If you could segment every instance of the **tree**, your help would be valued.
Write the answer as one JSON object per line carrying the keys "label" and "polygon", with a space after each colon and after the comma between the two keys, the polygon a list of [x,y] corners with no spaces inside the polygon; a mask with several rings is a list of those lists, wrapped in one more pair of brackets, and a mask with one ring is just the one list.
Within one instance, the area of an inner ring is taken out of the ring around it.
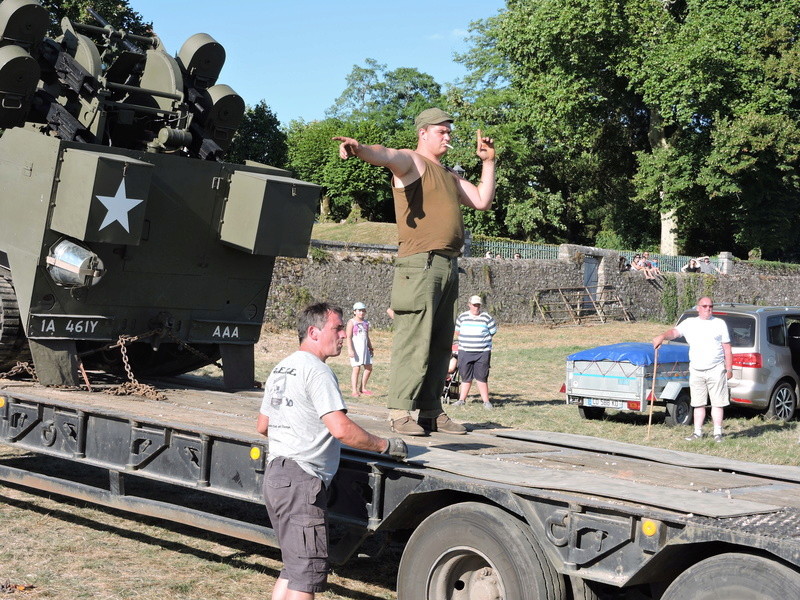
{"label": "tree", "polygon": [[338,145],[332,138],[336,136],[354,137],[365,144],[387,144],[387,133],[370,121],[348,122],[333,118],[309,123],[295,121],[290,124],[287,133],[289,152],[289,168],[298,177],[321,185],[323,189],[321,218],[339,221],[343,219],[383,221],[393,220],[393,206],[391,202],[389,178],[387,169],[375,167],[357,159],[341,160],[338,155]]}
{"label": "tree", "polygon": [[87,8],[92,8],[115,28],[124,30],[135,35],[152,35],[153,26],[151,22],[144,21],[141,15],[130,7],[128,0],[40,0],[41,4],[49,11],[51,18],[51,24],[48,35],[57,36],[61,34],[60,20],[65,17],[75,22],[99,25],[89,12]]}
{"label": "tree", "polygon": [[754,0],[736,0],[724,3],[708,0],[615,0],[509,0],[507,10],[474,27],[473,47],[461,60],[473,70],[459,91],[472,112],[503,107],[498,138],[513,136],[511,146],[502,150],[503,175],[511,188],[501,193],[510,228],[531,238],[578,241],[624,236],[633,246],[657,239],[660,224],[667,243],[672,235],[689,252],[728,247],[743,255],[759,239],[773,257],[800,241],[785,220],[798,203],[796,140],[799,102],[796,74],[800,0],[779,3]]}
{"label": "tree", "polygon": [[288,167],[297,178],[322,185],[322,204],[320,208],[320,220],[344,219],[348,215],[339,216],[339,211],[332,211],[328,189],[323,180],[325,167],[332,159],[335,152],[335,145],[331,138],[340,134],[343,128],[342,123],[336,119],[328,119],[309,123],[300,120],[291,122],[286,130],[288,150]]}
{"label": "tree", "polygon": [[399,68],[388,72],[386,66],[368,58],[364,67],[356,65],[346,79],[347,87],[328,111],[328,115],[346,121],[370,121],[391,133],[412,123],[415,116],[424,109],[442,103],[441,87],[433,77],[414,68]]}
{"label": "tree", "polygon": [[[586,6],[563,6],[556,2],[510,2],[508,10],[473,26],[472,50],[458,59],[472,70],[458,90],[462,112],[474,114],[477,120],[490,124],[500,149],[496,211],[505,215],[507,235],[549,242],[573,241],[590,244],[606,223],[614,224],[617,213],[630,213],[630,180],[634,164],[628,144],[642,139],[635,95],[628,92],[623,83],[598,67],[597,53],[582,41],[600,31],[607,52],[619,42],[613,21],[580,9]],[[645,234],[651,225],[642,221],[634,230]]]}
{"label": "tree", "polygon": [[247,108],[242,123],[238,129],[225,156],[226,161],[240,163],[249,160],[282,168],[286,166],[288,159],[287,135],[280,129],[280,123],[265,101],[261,100],[257,105]]}
{"label": "tree", "polygon": [[[778,203],[794,212],[800,191],[786,174],[796,172],[797,160],[791,140],[797,129],[784,125],[797,122],[798,94],[794,81],[797,62],[796,34],[800,25],[797,0],[783,3],[740,1],[724,4],[696,1],[675,5],[658,12],[632,2],[631,19],[644,25],[637,33],[636,44],[642,49],[622,65],[651,109],[652,143],[649,156],[641,155],[639,197],[664,212],[676,214],[687,248],[703,251],[705,246],[727,244],[744,256],[761,234],[769,232],[763,240],[766,254],[779,258],[784,247],[796,247],[796,237],[784,226],[764,227],[764,220],[782,219],[780,215],[759,211],[743,215],[741,209],[753,204],[755,193],[773,207]],[[760,184],[755,187],[741,179],[734,185],[734,179],[747,176],[730,144],[735,138],[739,143],[738,152],[748,153],[754,146],[762,149],[758,162]],[[711,231],[723,235],[709,236],[709,212],[717,212]],[[656,27],[659,33],[654,44],[645,27]],[[762,146],[765,136],[772,139],[769,149]]]}
{"label": "tree", "polygon": [[335,136],[353,137],[365,144],[379,144],[395,147],[408,147],[416,143],[413,127],[413,118],[423,109],[442,102],[441,88],[431,76],[412,68],[401,68],[390,71],[372,59],[367,59],[365,66],[355,66],[347,78],[347,87],[329,110],[327,119],[315,123],[294,122],[288,127],[289,166],[298,176],[323,185],[323,205],[321,212],[323,218],[359,220],[363,218],[375,221],[394,221],[394,213],[390,190],[390,176],[388,170],[356,160],[341,161],[331,138]]}

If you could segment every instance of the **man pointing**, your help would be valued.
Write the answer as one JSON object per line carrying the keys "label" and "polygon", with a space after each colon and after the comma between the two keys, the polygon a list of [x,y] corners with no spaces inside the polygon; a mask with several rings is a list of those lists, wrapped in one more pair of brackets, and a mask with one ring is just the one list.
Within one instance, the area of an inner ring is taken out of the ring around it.
{"label": "man pointing", "polygon": [[[454,434],[465,434],[466,429],[449,418],[442,409],[440,394],[450,357],[454,328],[455,306],[458,296],[458,275],[457,260],[464,242],[464,228],[460,205],[487,211],[491,206],[495,189],[495,152],[493,140],[477,132],[476,154],[482,162],[481,179],[477,187],[440,163],[449,148],[453,118],[439,108],[428,108],[415,118],[417,145],[416,150],[387,148],[380,145],[363,145],[353,138],[337,137],[341,159],[356,157],[368,163],[388,168],[393,175],[392,186],[398,230],[399,247],[391,297],[391,308],[395,314],[388,403],[392,431],[407,435],[423,435],[427,432],[438,431]],[[418,423],[414,421],[409,411],[419,409]]]}

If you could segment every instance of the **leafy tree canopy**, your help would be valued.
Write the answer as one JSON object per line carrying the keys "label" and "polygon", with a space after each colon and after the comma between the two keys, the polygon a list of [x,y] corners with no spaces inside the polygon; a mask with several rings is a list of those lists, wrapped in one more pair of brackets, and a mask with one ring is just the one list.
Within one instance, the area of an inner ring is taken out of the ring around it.
{"label": "leafy tree canopy", "polygon": [[350,121],[368,120],[391,132],[407,126],[421,110],[439,104],[443,100],[440,85],[429,75],[414,68],[400,68],[388,71],[386,66],[368,57],[364,66],[355,65],[346,79],[347,86],[328,112],[329,116]]}
{"label": "leafy tree canopy", "polygon": [[459,59],[472,73],[452,92],[464,114],[472,114],[497,128],[494,134],[502,146],[497,209],[504,217],[509,235],[551,241],[591,242],[597,239],[626,239],[631,246],[652,244],[659,234],[659,218],[673,210],[678,222],[678,237],[687,252],[732,249],[743,255],[757,243],[769,257],[780,257],[800,242],[787,217],[797,211],[800,196],[797,177],[798,35],[800,28],[800,2],[683,0],[657,2],[645,0],[508,0],[507,10],[473,26],[472,48]]}
{"label": "leafy tree canopy", "polygon": [[89,8],[93,9],[114,27],[136,35],[151,35],[153,26],[151,22],[144,21],[142,16],[130,7],[130,3],[126,0],[40,0],[41,4],[50,12],[51,24],[49,35],[54,37],[61,34],[60,22],[62,18],[66,17],[73,21],[87,24],[100,25],[89,12]]}
{"label": "leafy tree canopy", "polygon": [[226,162],[243,163],[246,159],[282,168],[286,166],[288,159],[287,135],[280,128],[280,123],[275,115],[262,99],[257,105],[247,108],[243,120],[234,137],[225,157]]}

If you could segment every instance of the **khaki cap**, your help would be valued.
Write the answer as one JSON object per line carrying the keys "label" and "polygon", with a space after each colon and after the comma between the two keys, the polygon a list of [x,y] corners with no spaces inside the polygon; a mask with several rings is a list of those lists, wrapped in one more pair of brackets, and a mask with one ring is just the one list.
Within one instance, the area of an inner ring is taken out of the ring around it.
{"label": "khaki cap", "polygon": [[453,117],[439,108],[434,107],[422,111],[415,119],[415,128],[418,130],[430,125],[437,125],[446,122],[453,122]]}
{"label": "khaki cap", "polygon": [[478,295],[474,295],[469,298],[469,304],[476,305],[482,305],[482,298]]}

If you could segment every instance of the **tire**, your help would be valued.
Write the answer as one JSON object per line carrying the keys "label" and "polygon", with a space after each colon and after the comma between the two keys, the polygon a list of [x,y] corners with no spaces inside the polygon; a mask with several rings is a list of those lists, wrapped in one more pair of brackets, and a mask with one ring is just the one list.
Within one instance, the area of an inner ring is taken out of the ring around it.
{"label": "tire", "polygon": [[467,502],[444,508],[432,514],[417,527],[405,548],[399,566],[397,590],[399,600],[469,600],[501,598],[505,600],[565,600],[567,596],[563,578],[555,570],[546,558],[542,549],[520,521],[497,507],[473,502]]}
{"label": "tire", "polygon": [[597,420],[602,419],[605,413],[605,408],[599,407],[592,407],[580,406],[579,408],[578,406],[580,417],[589,420]]}
{"label": "tire", "polygon": [[800,598],[800,572],[765,557],[739,553],[727,553],[708,558],[692,566],[677,577],[668,587],[660,600],[715,600],[722,598],[729,600],[767,600]]}
{"label": "tire", "polygon": [[775,419],[786,422],[791,420],[796,412],[797,404],[797,398],[793,381],[782,380],[775,388],[771,394],[768,407],[765,414],[768,419]]}
{"label": "tire", "polygon": [[601,600],[602,597],[597,590],[600,588],[600,584],[593,581],[585,580],[571,575],[569,578],[572,592],[571,600]]}
{"label": "tire", "polygon": [[666,408],[666,415],[665,422],[668,426],[689,425],[693,424],[693,410],[690,404],[690,396],[688,392],[682,391],[675,400],[674,402],[668,402]]}

